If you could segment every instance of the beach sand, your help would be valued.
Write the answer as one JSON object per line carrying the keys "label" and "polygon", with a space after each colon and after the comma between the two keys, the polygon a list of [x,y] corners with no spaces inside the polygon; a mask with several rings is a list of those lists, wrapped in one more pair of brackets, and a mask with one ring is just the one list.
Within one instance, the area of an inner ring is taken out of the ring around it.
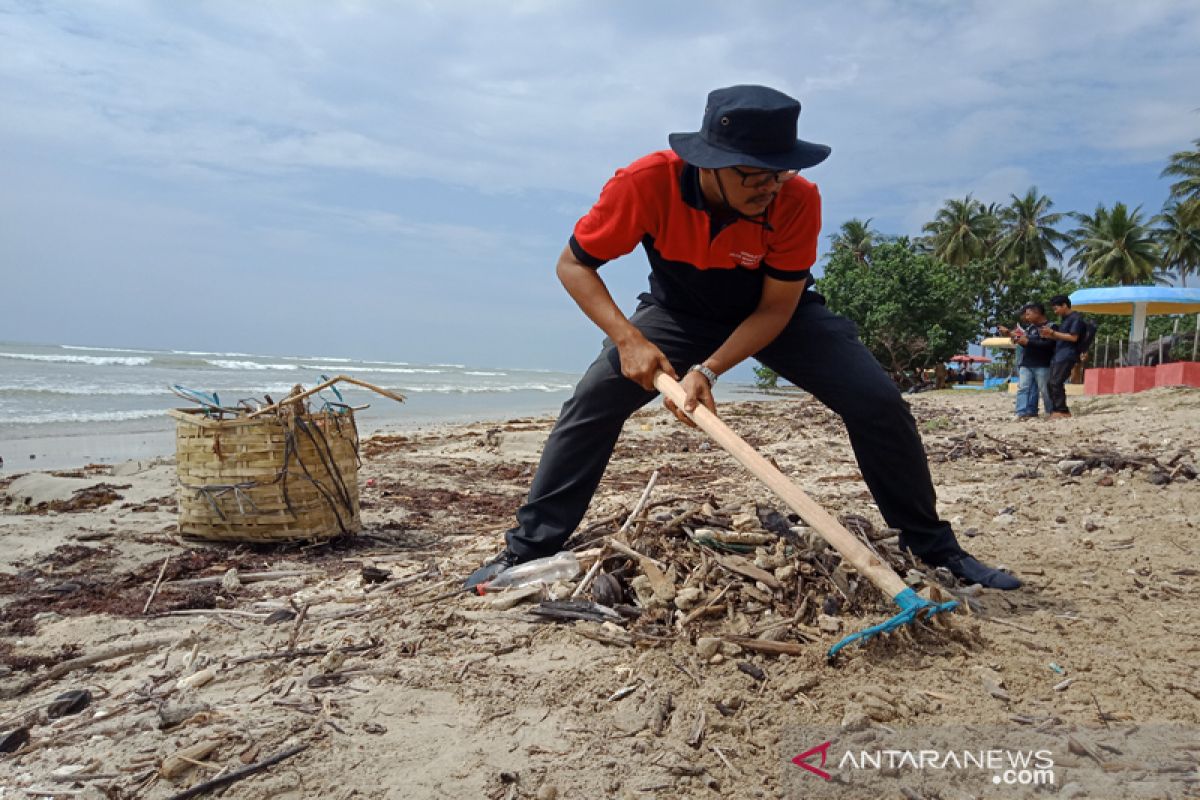
{"label": "beach sand", "polygon": [[[1074,419],[1017,423],[1008,395],[940,391],[910,397],[925,439],[942,509],[969,550],[1020,575],[1027,585],[1014,593],[978,592],[944,583],[971,603],[950,622],[849,650],[832,666],[823,656],[830,643],[892,614],[890,603],[842,572],[838,582],[812,569],[824,555],[799,565],[808,582],[776,590],[715,567],[716,556],[681,537],[655,534],[662,517],[709,503],[706,515],[738,520],[757,503],[787,512],[780,502],[699,432],[685,429],[656,407],[632,418],[582,529],[613,533],[657,469],[650,521],[631,530],[630,543],[673,564],[682,589],[687,569],[709,600],[729,584],[717,612],[678,630],[668,604],[630,629],[536,621],[527,604],[504,610],[472,595],[435,599],[496,549],[528,484],[551,418],[459,425],[374,437],[363,446],[363,536],[319,546],[293,547],[196,543],[177,537],[173,465],[163,460],[5,477],[0,483],[0,734],[25,725],[30,739],[16,754],[0,754],[0,797],[163,798],[298,745],[307,748],[226,790],[237,798],[800,797],[820,782],[789,762],[817,728],[860,737],[919,727],[995,726],[1055,742],[1056,783],[1109,781],[1086,796],[1134,796],[1132,785],[1164,784],[1179,796],[1196,767],[1195,732],[1200,720],[1198,565],[1200,391],[1160,388],[1137,395],[1073,398]],[[833,514],[858,516],[864,528],[883,529],[838,420],[810,398],[723,404],[724,419]],[[1153,723],[1189,726],[1191,747],[1171,748],[1178,769],[1159,772],[1092,744],[1118,728]],[[789,621],[802,597],[815,602],[769,636],[797,647],[798,655],[773,656],[695,640],[698,635],[761,634],[772,621]],[[93,700],[83,712],[49,720],[46,705],[70,689],[87,689]],[[54,665],[117,648],[145,649],[55,676]],[[390,573],[382,589],[363,582],[364,565]],[[179,583],[232,570],[243,577],[224,583]],[[302,617],[271,624],[269,613],[304,608]],[[162,778],[164,759],[192,746],[190,761],[173,761]],[[756,556],[771,569],[778,552],[770,544]],[[142,614],[165,558],[165,582]],[[915,776],[892,776],[892,797]],[[837,599],[833,584],[849,587],[853,603]],[[247,576],[264,572],[294,574],[260,582]],[[927,583],[940,578],[919,564]]]}

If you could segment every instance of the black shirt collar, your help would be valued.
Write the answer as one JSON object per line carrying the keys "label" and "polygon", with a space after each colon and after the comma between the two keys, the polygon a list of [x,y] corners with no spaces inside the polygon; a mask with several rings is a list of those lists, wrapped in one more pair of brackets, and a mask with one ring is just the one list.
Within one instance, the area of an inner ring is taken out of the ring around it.
{"label": "black shirt collar", "polygon": [[699,167],[689,164],[684,164],[679,180],[682,199],[689,206],[710,214],[712,210],[708,208],[701,188]]}
{"label": "black shirt collar", "polygon": [[719,230],[740,220],[763,227],[766,231],[774,231],[769,222],[769,208],[760,219],[747,217],[735,212],[730,212],[723,209],[717,210],[709,207],[701,188],[699,167],[685,163],[681,171],[679,180],[681,196],[685,204],[708,214],[713,222],[713,238]]}

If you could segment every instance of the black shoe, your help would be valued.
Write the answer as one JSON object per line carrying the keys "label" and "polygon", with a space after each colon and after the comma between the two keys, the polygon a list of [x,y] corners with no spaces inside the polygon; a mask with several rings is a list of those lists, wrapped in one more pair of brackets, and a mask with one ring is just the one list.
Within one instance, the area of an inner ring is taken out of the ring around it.
{"label": "black shoe", "polygon": [[1019,579],[1003,571],[987,566],[968,554],[964,554],[947,560],[944,565],[956,577],[968,584],[980,584],[984,587],[1005,590],[1013,590],[1021,587],[1022,583]]}
{"label": "black shoe", "polygon": [[518,555],[506,547],[495,557],[476,570],[464,581],[463,589],[470,590],[481,584],[487,583],[498,575],[521,561]]}

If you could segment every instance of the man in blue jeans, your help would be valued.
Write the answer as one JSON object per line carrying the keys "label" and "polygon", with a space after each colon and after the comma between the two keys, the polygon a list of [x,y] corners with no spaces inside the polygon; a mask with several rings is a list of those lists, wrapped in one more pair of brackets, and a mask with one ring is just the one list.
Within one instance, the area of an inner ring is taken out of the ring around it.
{"label": "man in blue jeans", "polygon": [[[716,412],[711,388],[721,374],[752,356],[835,411],[844,420],[862,475],[888,525],[901,531],[899,544],[932,566],[943,565],[963,581],[1009,590],[1022,585],[1015,577],[980,562],[961,549],[950,525],[939,517],[930,472],[916,424],[896,385],[858,338],[855,324],[829,311],[820,295],[810,290],[821,224],[819,191],[798,172],[821,163],[830,154],[830,147],[796,139],[800,102],[764,86],[734,86],[710,92],[700,132],[671,134],[671,149],[652,153],[617,171],[589,212],[579,220],[557,263],[557,277],[585,315],[607,334],[602,352],[582,378],[546,442],[526,503],[517,511],[517,526],[507,532],[504,550],[466,579],[466,588],[484,583],[510,566],[557,552],[583,519],[628,417],[658,396],[652,383],[658,371],[679,377],[687,398],[683,409],[666,405],[682,422],[700,403]],[[612,299],[598,270],[606,263],[630,252],[641,244],[650,262],[649,290],[628,319]]]}
{"label": "man in blue jeans", "polygon": [[1052,414],[1052,403],[1048,385],[1051,361],[1055,348],[1055,342],[1042,337],[1040,329],[1048,323],[1042,303],[1028,303],[1021,310],[1023,330],[1013,334],[1013,341],[1023,349],[1019,366],[1019,382],[1017,406],[1017,418],[1024,420],[1038,417],[1038,398],[1042,398],[1043,409],[1046,415]]}

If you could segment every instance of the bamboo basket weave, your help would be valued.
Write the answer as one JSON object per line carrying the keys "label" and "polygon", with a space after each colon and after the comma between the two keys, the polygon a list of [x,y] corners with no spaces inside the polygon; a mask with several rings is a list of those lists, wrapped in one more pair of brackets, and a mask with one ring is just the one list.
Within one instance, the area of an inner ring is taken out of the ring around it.
{"label": "bamboo basket weave", "polygon": [[215,419],[198,409],[172,409],[169,413],[176,421],[176,446],[179,487],[179,526],[181,535],[203,539],[271,543],[320,541],[361,530],[358,487],[358,435],[352,410],[301,415],[283,414]]}

